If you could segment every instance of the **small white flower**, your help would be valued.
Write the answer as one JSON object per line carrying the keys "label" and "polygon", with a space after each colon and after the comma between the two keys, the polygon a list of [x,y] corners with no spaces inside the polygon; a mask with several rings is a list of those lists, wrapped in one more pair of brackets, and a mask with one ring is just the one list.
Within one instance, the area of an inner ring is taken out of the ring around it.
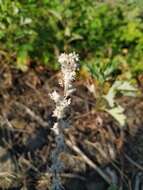
{"label": "small white flower", "polygon": [[66,62],[68,57],[67,58],[67,54],[63,53],[59,56],[58,61],[61,65],[62,64]]}
{"label": "small white flower", "polygon": [[53,116],[57,117],[59,119],[63,118],[65,114],[65,109],[71,104],[71,100],[69,98],[68,100],[64,98],[63,100],[59,101],[57,105],[56,106],[55,110],[53,112]]}
{"label": "small white flower", "polygon": [[49,94],[52,100],[56,101],[54,102],[56,103],[60,100],[61,96],[58,94],[60,93],[58,93],[54,90],[53,92]]}
{"label": "small white flower", "polygon": [[52,129],[56,135],[59,135],[59,129],[57,121],[52,128]]}

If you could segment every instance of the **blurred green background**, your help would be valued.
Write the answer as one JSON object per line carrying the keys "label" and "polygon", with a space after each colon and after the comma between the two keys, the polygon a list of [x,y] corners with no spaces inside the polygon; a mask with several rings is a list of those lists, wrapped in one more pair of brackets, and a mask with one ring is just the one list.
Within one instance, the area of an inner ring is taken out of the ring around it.
{"label": "blurred green background", "polygon": [[95,0],[19,0],[0,0],[0,56],[1,62],[4,61],[9,64],[11,64],[24,71],[28,70],[28,65],[31,61],[45,65],[51,69],[58,69],[57,57],[62,51],[69,52],[74,51],[80,54],[81,68],[83,68],[83,72],[88,71],[101,82],[103,82],[111,77],[117,76],[119,74],[126,73],[126,78],[131,78],[143,72],[143,2],[140,0],[105,0],[103,1]]}

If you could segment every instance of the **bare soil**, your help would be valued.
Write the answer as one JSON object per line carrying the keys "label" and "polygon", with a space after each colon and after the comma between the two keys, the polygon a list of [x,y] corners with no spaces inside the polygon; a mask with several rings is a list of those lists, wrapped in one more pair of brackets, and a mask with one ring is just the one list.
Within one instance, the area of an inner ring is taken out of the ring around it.
{"label": "bare soil", "polygon": [[[89,92],[85,81],[79,78],[74,84],[77,90],[72,97],[72,106],[67,114],[68,122],[73,126],[65,131],[65,136],[67,147],[66,151],[61,156],[61,160],[65,166],[64,172],[60,174],[63,185],[67,190],[105,190],[111,187],[103,178],[102,173],[100,176],[100,171],[111,179],[112,182],[117,184],[118,189],[137,190],[143,189],[143,96],[135,98],[127,97],[121,97],[117,99],[125,109],[125,113],[127,117],[127,125],[123,128],[119,127],[118,123],[108,114],[102,111],[96,110],[96,100],[93,95]],[[60,72],[53,72],[40,65],[31,65],[28,71],[23,73],[11,66],[2,63],[0,66],[0,153],[0,189],[11,189],[45,190],[50,189],[52,174],[48,173],[51,163],[51,153],[55,145],[54,136],[50,128],[51,128],[56,119],[51,115],[54,108],[54,104],[49,97],[49,93],[54,89],[60,91],[58,80],[60,76]],[[74,150],[73,144],[79,151]],[[117,188],[113,187],[111,188],[114,190]]]}

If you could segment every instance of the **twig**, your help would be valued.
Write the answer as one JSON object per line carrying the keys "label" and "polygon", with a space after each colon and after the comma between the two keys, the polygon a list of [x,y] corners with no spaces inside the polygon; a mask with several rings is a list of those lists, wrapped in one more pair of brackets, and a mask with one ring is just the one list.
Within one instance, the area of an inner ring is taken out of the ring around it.
{"label": "twig", "polygon": [[125,153],[124,154],[125,158],[132,164],[137,168],[142,171],[143,171],[143,166],[142,166],[136,162]]}
{"label": "twig", "polygon": [[[86,178],[77,174],[67,173],[59,173],[60,178],[61,177],[70,178],[76,178],[81,180],[84,181],[86,180]],[[44,173],[45,176],[53,176],[53,173],[46,173],[48,172]]]}
{"label": "twig", "polygon": [[73,150],[82,157],[83,161],[89,165],[91,167],[96,170],[99,175],[109,184],[111,184],[112,181],[111,180],[105,173],[103,173],[101,169],[92,161],[82,152],[79,148],[70,141],[68,140],[66,140],[66,144],[71,148],[73,149],[71,150]]}
{"label": "twig", "polygon": [[[95,148],[104,159],[107,159],[108,155],[100,148],[99,149],[98,143],[92,143],[87,140],[84,142],[90,145]],[[128,182],[128,176],[127,178],[126,174],[123,173],[118,166],[114,163],[116,161],[112,162],[114,161],[111,161],[112,166],[119,172],[120,176],[122,176],[123,181],[126,182],[125,178],[126,179],[127,179]]]}
{"label": "twig", "polygon": [[45,121],[39,116],[35,114],[32,110],[23,104],[18,102],[13,103],[18,107],[25,111],[31,118],[32,116],[32,120],[33,119],[40,125],[44,127],[49,127],[49,123]]}

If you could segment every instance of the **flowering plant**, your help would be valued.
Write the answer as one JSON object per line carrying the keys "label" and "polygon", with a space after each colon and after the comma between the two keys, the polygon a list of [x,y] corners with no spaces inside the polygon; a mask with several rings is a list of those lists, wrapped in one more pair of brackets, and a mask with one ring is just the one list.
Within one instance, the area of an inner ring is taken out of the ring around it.
{"label": "flowering plant", "polygon": [[64,136],[63,132],[64,128],[70,127],[68,126],[70,125],[66,122],[64,120],[65,115],[66,111],[71,103],[71,99],[70,96],[74,89],[72,85],[72,82],[75,80],[77,67],[77,63],[79,59],[78,55],[75,53],[65,54],[67,53],[62,53],[59,57],[59,59],[58,60],[61,66],[61,70],[63,79],[62,81],[59,81],[60,86],[62,86],[64,90],[63,96],[58,93],[59,92],[53,91],[54,92],[50,94],[51,99],[54,100],[56,106],[54,111],[53,112],[53,116],[57,118],[57,122],[55,122],[52,128],[53,131],[55,135],[56,147],[52,154],[52,164],[51,169],[54,174],[55,174],[53,178],[53,187],[51,188],[55,189],[53,190],[60,189],[61,185],[59,175],[57,174],[62,171],[63,167],[63,165],[59,159],[59,156],[64,150],[65,145],[64,140]]}

